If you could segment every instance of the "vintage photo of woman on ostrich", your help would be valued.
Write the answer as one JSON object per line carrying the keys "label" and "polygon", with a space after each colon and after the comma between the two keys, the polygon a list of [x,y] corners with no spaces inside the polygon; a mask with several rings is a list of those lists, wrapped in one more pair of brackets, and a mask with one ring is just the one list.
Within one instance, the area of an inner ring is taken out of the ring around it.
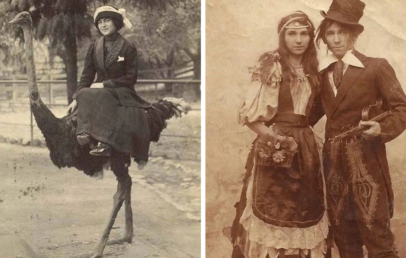
{"label": "vintage photo of woman on ostrich", "polygon": [[[11,211],[0,215],[0,228],[4,229],[6,239],[0,238],[0,257],[102,257],[106,254],[115,257],[162,256],[175,257],[200,257],[200,39],[200,0],[173,1],[47,1],[30,1],[20,0],[0,2],[1,28],[8,35],[0,42],[3,61],[11,66],[0,73],[1,108],[0,115],[8,118],[0,121],[1,153],[10,153],[3,156],[0,165],[13,180],[0,184],[0,204]],[[55,56],[62,58],[68,82],[47,77],[44,71],[55,74]],[[77,85],[69,76],[71,57],[66,53],[72,50],[76,60],[83,60]],[[113,206],[103,231],[103,219],[107,217],[112,195]],[[31,124],[31,133],[16,128]],[[19,91],[19,85],[28,87],[29,91],[23,94]],[[59,104],[56,95],[61,93],[66,100]],[[31,219],[30,225],[21,222],[22,217]],[[84,229],[88,221],[93,221],[91,229]],[[56,203],[50,199],[53,195],[61,198]],[[56,178],[58,171],[62,171],[63,180]],[[34,205],[27,205],[24,201],[29,198]],[[49,86],[46,91],[43,87],[45,80]],[[12,209],[20,215],[13,218]],[[46,149],[34,147],[36,142]],[[69,232],[73,239],[61,232]],[[175,237],[168,232],[179,232]],[[56,218],[52,213],[61,212]],[[54,223],[44,224],[45,219]],[[50,53],[41,53],[40,48]],[[59,87],[65,83],[68,88]]]}
{"label": "vintage photo of woman on ostrich", "polygon": [[[401,56],[406,52],[404,25],[398,25],[406,14],[406,8],[399,1],[381,2],[362,0],[337,0],[263,1],[259,0],[254,2],[236,1],[232,6],[221,2],[208,1],[207,18],[207,73],[207,121],[206,148],[212,151],[207,153],[206,187],[206,257],[260,258],[403,257],[406,253],[404,246],[406,211],[403,201],[405,193],[403,176],[405,155],[401,150],[405,140],[406,118],[405,71]],[[232,109],[238,114],[235,120]]]}

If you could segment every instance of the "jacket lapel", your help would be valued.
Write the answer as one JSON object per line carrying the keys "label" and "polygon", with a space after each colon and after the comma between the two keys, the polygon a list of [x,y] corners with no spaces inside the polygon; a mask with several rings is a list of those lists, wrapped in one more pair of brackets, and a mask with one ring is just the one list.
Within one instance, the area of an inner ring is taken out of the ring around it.
{"label": "jacket lapel", "polygon": [[120,34],[112,46],[112,50],[108,54],[106,58],[105,64],[105,68],[107,68],[118,60],[118,57],[121,50],[124,44],[124,39]]}
{"label": "jacket lapel", "polygon": [[96,42],[95,53],[95,60],[96,58],[97,66],[95,67],[100,67],[104,74],[106,74],[106,71],[104,63],[104,37],[102,37]]}
{"label": "jacket lapel", "polygon": [[331,112],[332,115],[336,110],[341,101],[342,101],[348,92],[351,87],[352,89],[352,87],[357,79],[365,69],[366,68],[368,63],[367,58],[363,55],[356,51],[355,51],[354,55],[363,63],[364,67],[364,68],[355,67],[350,65],[343,76],[341,84],[337,91],[337,94],[334,100],[333,105]]}
{"label": "jacket lapel", "polygon": [[332,87],[329,81],[328,76],[328,69],[324,69],[326,70],[322,71],[322,95],[323,103],[325,103],[325,105],[323,105],[323,107],[328,118],[329,116],[330,118],[331,110],[332,106],[327,104],[329,103],[333,103],[335,98],[334,93],[331,87]]}

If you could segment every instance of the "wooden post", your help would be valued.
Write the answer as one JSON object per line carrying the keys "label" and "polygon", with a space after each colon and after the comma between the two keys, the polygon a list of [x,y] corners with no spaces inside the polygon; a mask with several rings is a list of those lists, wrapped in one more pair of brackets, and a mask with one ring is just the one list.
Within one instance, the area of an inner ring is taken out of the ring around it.
{"label": "wooden post", "polygon": [[159,84],[155,83],[155,99],[158,100],[158,85]]}
{"label": "wooden post", "polygon": [[34,128],[33,123],[33,114],[32,109],[30,104],[30,122],[31,138],[30,145],[33,146],[33,126]]}
{"label": "wooden post", "polygon": [[[49,102],[49,104],[52,104],[50,105],[54,104],[53,98],[53,94],[52,85],[50,82],[48,85]],[[52,108],[52,107],[53,106],[49,107]]]}

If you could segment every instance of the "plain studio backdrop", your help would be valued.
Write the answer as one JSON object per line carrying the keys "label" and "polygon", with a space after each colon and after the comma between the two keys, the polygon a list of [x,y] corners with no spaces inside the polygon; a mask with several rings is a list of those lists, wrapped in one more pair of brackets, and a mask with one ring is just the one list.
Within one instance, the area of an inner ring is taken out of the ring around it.
{"label": "plain studio backdrop", "polygon": [[[234,203],[238,201],[241,189],[245,162],[255,134],[237,123],[237,113],[243,101],[245,93],[250,86],[250,77],[248,67],[255,65],[259,57],[263,52],[276,49],[278,40],[277,35],[277,24],[280,18],[297,10],[305,12],[311,19],[317,28],[322,19],[319,10],[327,11],[331,3],[331,0],[255,0],[251,1],[241,0],[228,1],[224,0],[206,0],[206,7],[206,99],[206,164],[206,257],[231,257],[231,245],[223,231],[230,226],[235,215]],[[368,56],[386,58],[393,67],[402,86],[406,91],[406,22],[406,6],[404,0],[364,0],[366,7],[360,22],[366,28],[357,41],[356,49]],[[406,205],[402,203],[406,196],[406,179],[405,174],[406,153],[403,146],[406,142],[406,132],[387,145],[389,162],[395,195],[395,213],[392,224],[401,258],[406,256],[406,248],[403,243],[406,238]],[[323,45],[318,56],[325,56],[326,50]],[[319,125],[319,131],[324,127]]]}

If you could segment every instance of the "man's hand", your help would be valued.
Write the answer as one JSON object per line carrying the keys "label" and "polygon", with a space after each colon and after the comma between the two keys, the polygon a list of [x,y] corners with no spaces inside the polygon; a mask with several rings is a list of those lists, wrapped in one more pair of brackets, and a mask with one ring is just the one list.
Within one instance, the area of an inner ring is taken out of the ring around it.
{"label": "man's hand", "polygon": [[73,99],[71,103],[68,107],[67,109],[67,113],[69,114],[75,111],[77,107],[77,103],[76,99]]}
{"label": "man's hand", "polygon": [[95,83],[91,84],[90,88],[104,88],[104,87],[103,83]]}
{"label": "man's hand", "polygon": [[378,136],[381,134],[381,128],[379,123],[374,121],[362,121],[361,120],[360,125],[369,127],[370,128],[363,132],[362,131],[362,136],[366,139],[368,140]]}

